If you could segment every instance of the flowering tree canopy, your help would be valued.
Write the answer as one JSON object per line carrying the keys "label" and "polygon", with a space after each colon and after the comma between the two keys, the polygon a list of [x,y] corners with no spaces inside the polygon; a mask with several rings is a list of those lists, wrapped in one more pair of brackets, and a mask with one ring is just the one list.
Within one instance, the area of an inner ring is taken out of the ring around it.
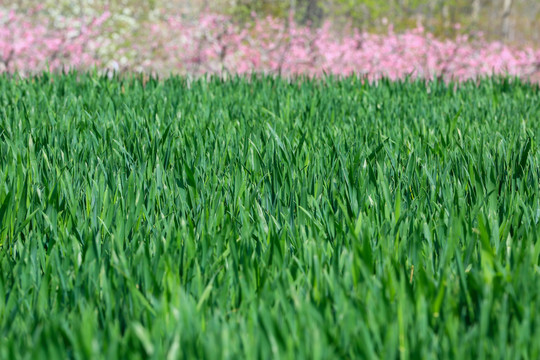
{"label": "flowering tree canopy", "polygon": [[[399,79],[407,76],[426,78],[441,77],[447,79],[464,80],[492,74],[506,74],[536,80],[540,79],[540,51],[531,47],[517,48],[498,42],[485,41],[481,36],[460,35],[452,40],[437,39],[419,25],[414,29],[399,33],[394,32],[390,24],[386,35],[373,34],[351,29],[338,36],[332,29],[332,24],[327,22],[317,29],[299,25],[293,19],[283,20],[270,17],[261,19],[254,17],[250,25],[240,26],[225,15],[202,12],[196,20],[190,20],[180,15],[163,17],[158,21],[142,23],[132,39],[118,39],[107,25],[108,11],[93,19],[63,18],[61,28],[45,17],[33,16],[31,22],[25,14],[0,11],[0,72],[34,73],[45,70],[101,68],[122,71],[141,71],[158,74],[179,73],[183,74],[272,73],[287,75],[304,74],[314,76],[325,74],[347,75],[356,74],[372,80],[384,77]],[[115,49],[107,53],[102,50],[108,46]]]}

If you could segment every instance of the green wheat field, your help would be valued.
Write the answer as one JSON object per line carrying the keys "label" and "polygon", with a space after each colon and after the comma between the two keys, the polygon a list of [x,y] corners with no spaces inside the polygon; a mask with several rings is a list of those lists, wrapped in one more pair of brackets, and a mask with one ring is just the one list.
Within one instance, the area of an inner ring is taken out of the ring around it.
{"label": "green wheat field", "polygon": [[102,358],[207,359],[377,359],[540,359],[540,206],[540,87],[508,78],[491,78],[461,84],[410,80],[367,84],[358,78],[290,79],[263,76],[195,79],[176,77],[161,80],[73,73],[25,78],[3,75],[0,80],[0,359]]}

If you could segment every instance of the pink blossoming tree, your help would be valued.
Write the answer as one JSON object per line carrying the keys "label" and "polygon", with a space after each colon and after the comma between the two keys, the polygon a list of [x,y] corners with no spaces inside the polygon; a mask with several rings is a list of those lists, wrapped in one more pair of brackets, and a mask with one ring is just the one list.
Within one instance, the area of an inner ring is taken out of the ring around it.
{"label": "pink blossoming tree", "polygon": [[0,12],[0,71],[30,73],[42,71],[48,66],[52,70],[75,68],[85,69],[94,66],[122,71],[137,71],[160,74],[179,73],[184,74],[267,73],[289,75],[303,74],[319,76],[325,73],[340,75],[356,74],[374,80],[384,77],[397,79],[409,76],[430,79],[438,76],[446,79],[465,80],[493,74],[507,74],[540,81],[540,50],[531,47],[515,48],[499,42],[488,42],[477,36],[461,35],[452,40],[441,40],[426,32],[421,26],[403,33],[395,33],[390,25],[385,35],[361,32],[355,29],[348,29],[339,36],[332,29],[332,24],[328,23],[317,29],[295,23],[292,16],[287,20],[254,17],[250,25],[240,26],[226,16],[213,13],[202,13],[194,20],[180,15],[163,17],[159,21],[141,24],[140,30],[133,39],[122,39],[128,46],[120,47],[108,58],[99,53],[100,47],[110,39],[110,29],[105,26],[109,12],[88,21],[81,19],[64,19],[66,26],[62,29],[55,28],[46,18],[36,16],[32,22],[21,14]]}

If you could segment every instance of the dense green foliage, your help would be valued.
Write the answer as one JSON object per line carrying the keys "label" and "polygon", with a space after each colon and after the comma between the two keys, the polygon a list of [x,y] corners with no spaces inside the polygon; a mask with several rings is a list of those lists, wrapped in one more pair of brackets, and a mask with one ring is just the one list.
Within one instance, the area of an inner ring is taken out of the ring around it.
{"label": "dense green foliage", "polygon": [[460,84],[386,81],[370,86],[357,79],[293,80],[273,78],[187,80],[173,77],[167,80],[119,79],[78,74],[46,75],[29,79],[0,77],[0,358],[110,357],[143,358],[319,358],[540,358],[540,250],[540,155],[536,139],[540,138],[540,98],[538,87],[503,78]]}

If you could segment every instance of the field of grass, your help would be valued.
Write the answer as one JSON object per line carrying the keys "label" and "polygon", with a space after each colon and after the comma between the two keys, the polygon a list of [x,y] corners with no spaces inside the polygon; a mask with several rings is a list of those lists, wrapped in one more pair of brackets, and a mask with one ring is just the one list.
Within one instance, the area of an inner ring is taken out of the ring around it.
{"label": "field of grass", "polygon": [[503,78],[459,84],[384,81],[368,86],[357,79],[287,80],[269,77],[195,80],[173,77],[166,80],[116,79],[74,73],[25,79],[0,76],[0,358],[237,358],[298,359],[343,358],[417,359],[444,358],[540,358],[540,156],[540,96],[538,87]]}

